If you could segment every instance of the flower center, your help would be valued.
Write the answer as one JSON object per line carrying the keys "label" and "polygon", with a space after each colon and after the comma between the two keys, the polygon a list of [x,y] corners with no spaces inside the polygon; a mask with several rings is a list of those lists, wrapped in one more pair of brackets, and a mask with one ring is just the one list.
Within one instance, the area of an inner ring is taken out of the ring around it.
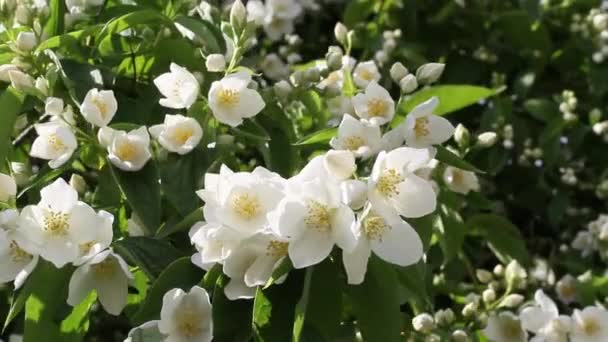
{"label": "flower center", "polygon": [[239,101],[240,96],[238,91],[233,89],[225,88],[221,89],[218,95],[218,99],[221,105],[228,107],[232,107],[236,105]]}
{"label": "flower center", "polygon": [[415,120],[415,122],[414,131],[417,137],[423,137],[428,135],[429,131],[428,127],[429,121],[428,117],[420,117]]}
{"label": "flower center", "polygon": [[388,107],[385,101],[381,99],[376,98],[369,100],[367,103],[367,109],[369,116],[376,117],[380,117],[385,116],[385,115],[387,111]]}
{"label": "flower center", "polygon": [[508,321],[503,323],[502,329],[503,333],[504,336],[513,339],[520,337],[521,333],[521,327],[519,323],[520,322],[508,320],[510,321]]}
{"label": "flower center", "polygon": [[275,240],[270,240],[266,248],[266,255],[276,257],[282,257],[288,254],[288,242],[286,242]]}
{"label": "flower center", "polygon": [[98,277],[107,279],[115,273],[118,266],[117,261],[111,257],[107,257],[106,259],[98,263],[91,266],[91,268],[95,275]]}
{"label": "flower center", "polygon": [[122,160],[125,161],[131,161],[136,155],[136,149],[132,144],[128,143],[122,143],[117,147],[115,155]]}
{"label": "flower center", "polygon": [[365,234],[369,240],[378,240],[382,243],[382,238],[385,232],[391,228],[389,225],[387,225],[384,219],[376,214],[370,213],[365,219],[363,223],[363,229]]}
{"label": "flower center", "polygon": [[182,145],[186,143],[194,133],[192,128],[188,127],[176,127],[174,130],[173,136],[175,141]]}
{"label": "flower center", "polygon": [[52,149],[58,152],[63,150],[67,147],[66,146],[59,138],[56,133],[53,133],[48,136],[48,142]]}
{"label": "flower center", "polygon": [[12,261],[17,263],[26,261],[30,259],[31,259],[31,255],[19,247],[16,243],[16,242],[12,241],[10,244],[10,254]]}
{"label": "flower center", "polygon": [[382,194],[387,197],[391,197],[399,194],[399,190],[397,188],[398,184],[404,181],[404,179],[401,174],[394,169],[386,169],[379,178],[376,185],[377,190]]}
{"label": "flower center", "polygon": [[452,182],[455,184],[462,184],[463,182],[464,177],[462,171],[458,169],[454,169],[452,173]]}
{"label": "flower center", "polygon": [[246,193],[240,193],[242,194],[235,195],[232,199],[232,203],[234,211],[242,218],[246,220],[250,220],[258,215],[261,209],[261,205],[257,197],[257,196]]}
{"label": "flower center", "polygon": [[69,218],[68,214],[57,212],[49,211],[44,218],[44,222],[45,230],[49,233],[54,236],[63,236],[67,235],[69,228],[68,218]]}
{"label": "flower center", "polygon": [[191,309],[181,309],[177,315],[177,328],[181,335],[187,337],[195,337],[201,334],[202,330],[202,319],[200,315],[195,310]]}
{"label": "flower center", "polygon": [[329,232],[331,229],[331,217],[329,209],[327,206],[313,200],[310,200],[307,205],[308,210],[308,214],[305,219],[305,223],[307,228],[316,230],[320,232]]}
{"label": "flower center", "polygon": [[600,325],[597,321],[597,320],[590,318],[586,318],[588,319],[583,320],[582,328],[586,335],[588,336],[592,336],[596,335],[599,331],[600,329]]}
{"label": "flower center", "polygon": [[345,139],[345,140],[344,144],[347,149],[353,151],[357,150],[359,148],[365,144],[365,143],[364,139],[359,136],[350,136]]}
{"label": "flower center", "polygon": [[361,69],[363,70],[360,70],[359,75],[360,78],[366,81],[370,81],[374,78],[374,74],[371,72],[365,69]]}
{"label": "flower center", "polygon": [[88,254],[94,245],[95,243],[94,241],[90,241],[79,245],[79,247],[81,255],[85,255]]}
{"label": "flower center", "polygon": [[92,102],[98,109],[100,113],[100,115],[102,119],[106,119],[107,118],[109,109],[107,104],[103,101],[98,98],[93,98]]}

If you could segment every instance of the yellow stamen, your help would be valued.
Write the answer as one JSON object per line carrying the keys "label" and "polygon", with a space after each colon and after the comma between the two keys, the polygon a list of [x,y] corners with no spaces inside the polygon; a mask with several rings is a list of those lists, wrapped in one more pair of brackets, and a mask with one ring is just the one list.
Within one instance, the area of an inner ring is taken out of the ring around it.
{"label": "yellow stamen", "polygon": [[10,244],[10,252],[11,260],[16,263],[18,263],[30,260],[32,256],[17,245],[13,240]]}
{"label": "yellow stamen", "polygon": [[387,102],[381,99],[376,98],[369,100],[367,103],[367,107],[368,115],[372,117],[381,117],[385,116],[388,108]]}
{"label": "yellow stamen", "polygon": [[238,91],[237,91],[233,89],[225,88],[220,90],[218,95],[218,99],[221,105],[228,107],[232,107],[236,105],[239,101],[240,95]]}
{"label": "yellow stamen", "polygon": [[192,128],[188,127],[177,127],[174,129],[173,136],[174,140],[180,144],[184,145],[193,134],[194,133]]}
{"label": "yellow stamen", "polygon": [[235,195],[232,199],[232,203],[234,211],[245,220],[249,220],[254,218],[260,213],[261,209],[261,205],[257,197],[257,196],[246,193]]}
{"label": "yellow stamen", "polygon": [[364,220],[362,227],[364,232],[369,240],[377,240],[382,241],[383,234],[388,230],[392,228],[388,225],[387,225],[384,219],[376,214],[370,213]]}
{"label": "yellow stamen", "polygon": [[47,139],[50,146],[56,151],[63,151],[66,147],[66,145],[61,141],[57,135],[57,134],[52,133],[54,134],[50,134]]}
{"label": "yellow stamen", "polygon": [[414,129],[414,131],[417,137],[423,137],[428,135],[429,131],[428,127],[429,121],[428,117],[424,116],[416,119]]}
{"label": "yellow stamen", "polygon": [[182,336],[188,337],[190,338],[198,336],[202,333],[202,318],[200,314],[196,311],[187,307],[186,309],[178,309],[178,312],[176,316],[177,325],[178,329]]}
{"label": "yellow stamen", "polygon": [[130,161],[134,159],[137,153],[136,149],[132,144],[128,143],[122,143],[117,147],[115,155],[119,157],[118,158],[124,161]]}
{"label": "yellow stamen", "polygon": [[401,174],[396,171],[398,170],[392,169],[386,169],[379,178],[376,185],[377,190],[382,194],[387,197],[391,197],[399,194],[399,190],[397,188],[398,184],[404,181],[404,179]]}
{"label": "yellow stamen", "polygon": [[45,214],[44,221],[45,230],[50,234],[56,236],[62,236],[67,235],[69,228],[69,224],[68,220],[69,218],[68,214],[57,212],[50,211]]}
{"label": "yellow stamen", "polygon": [[348,150],[355,151],[362,146],[365,145],[365,140],[359,136],[350,136],[346,138],[345,137],[344,145]]}
{"label": "yellow stamen", "polygon": [[583,327],[583,330],[587,336],[593,336],[597,334],[599,332],[600,328],[600,324],[595,319],[587,318],[588,319],[584,319],[582,329]]}
{"label": "yellow stamen", "polygon": [[288,254],[288,242],[284,242],[276,240],[270,240],[266,248],[266,254],[269,256],[278,257],[282,257]]}
{"label": "yellow stamen", "polygon": [[112,257],[107,257],[106,259],[96,264],[93,264],[91,267],[92,270],[97,277],[104,278],[108,278],[112,276],[116,271],[119,266],[117,261]]}
{"label": "yellow stamen", "polygon": [[374,79],[374,74],[371,72],[365,69],[361,69],[359,72],[359,77],[364,80],[366,81],[370,81]]}
{"label": "yellow stamen", "polygon": [[106,119],[109,113],[109,109],[107,104],[96,97],[95,96],[92,100],[93,103],[98,109],[102,118],[102,119]]}
{"label": "yellow stamen", "polygon": [[329,232],[331,229],[331,218],[329,208],[325,205],[313,200],[308,202],[308,215],[305,220],[305,224],[306,224],[308,228],[317,230],[321,232]]}

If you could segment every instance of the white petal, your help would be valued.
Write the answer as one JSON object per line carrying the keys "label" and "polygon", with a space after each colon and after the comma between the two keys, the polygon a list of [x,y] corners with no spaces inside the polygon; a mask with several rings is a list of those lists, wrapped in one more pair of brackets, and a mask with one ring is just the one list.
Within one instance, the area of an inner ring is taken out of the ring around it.
{"label": "white petal", "polygon": [[380,240],[371,240],[371,247],[375,254],[385,261],[401,266],[407,266],[415,263],[419,261],[423,254],[423,247],[422,242],[418,234],[411,226],[397,217],[396,221],[388,220],[390,227],[385,233]]}
{"label": "white petal", "polygon": [[343,251],[343,261],[348,280],[348,284],[352,284],[355,285],[363,282],[367,269],[368,260],[371,254],[371,250],[367,239],[361,238],[357,243],[356,247],[350,252]]}
{"label": "white petal", "polygon": [[66,213],[69,212],[78,200],[78,193],[61,178],[59,178],[49,185],[41,189],[40,193],[41,199],[40,203],[38,205],[45,208],[50,208],[55,211]]}
{"label": "white petal", "polygon": [[429,123],[428,124],[428,128],[430,132],[430,136],[431,144],[435,145],[440,144],[450,139],[454,133],[455,129],[453,125],[449,121],[443,117],[432,115],[428,116]]}
{"label": "white petal", "polygon": [[227,298],[231,300],[244,299],[249,299],[254,297],[256,289],[256,287],[248,287],[242,280],[238,279],[231,279],[224,289],[224,292]]}
{"label": "white petal", "polygon": [[69,291],[67,301],[68,304],[72,306],[76,306],[94,289],[95,283],[94,279],[91,274],[89,265],[84,265],[77,268],[72,275],[69,282]]}
{"label": "white petal", "polygon": [[297,240],[290,243],[288,248],[289,256],[293,264],[294,268],[303,268],[317,264],[324,260],[330,253],[334,244],[328,233],[320,232],[315,229],[306,229]]}
{"label": "white petal", "polygon": [[270,256],[262,255],[257,257],[251,266],[247,270],[244,277],[245,284],[250,287],[257,286],[261,286],[265,284],[271,276],[276,262],[276,258]]}
{"label": "white petal", "polygon": [[433,212],[436,207],[436,195],[430,182],[427,181],[415,175],[412,174],[407,176],[404,181],[398,184],[398,194],[391,198],[391,202],[400,215],[413,218],[424,216]]}
{"label": "white petal", "polygon": [[354,232],[355,217],[353,212],[348,206],[343,205],[335,209],[332,219],[332,236],[337,245],[345,251],[350,251],[356,246],[356,236]]}

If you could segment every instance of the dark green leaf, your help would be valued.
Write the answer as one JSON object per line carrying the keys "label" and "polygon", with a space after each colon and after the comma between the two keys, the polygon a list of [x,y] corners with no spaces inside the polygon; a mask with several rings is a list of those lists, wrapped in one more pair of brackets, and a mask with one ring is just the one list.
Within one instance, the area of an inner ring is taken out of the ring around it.
{"label": "dark green leaf", "polygon": [[297,146],[316,144],[328,144],[331,139],[337,134],[337,128],[333,127],[334,128],[327,128],[316,132],[308,136],[303,138],[299,141],[294,144]]}
{"label": "dark green leaf", "polygon": [[224,53],[226,50],[225,41],[221,32],[215,25],[205,20],[196,19],[192,17],[180,16],[174,19],[176,24],[179,24],[185,27],[194,33],[199,40],[205,46],[208,53]]}
{"label": "dark green leaf", "polygon": [[510,260],[515,259],[525,266],[529,263],[530,257],[524,241],[517,227],[515,226],[504,217],[492,214],[479,214],[469,218],[466,223],[469,229],[473,229],[473,232],[483,236],[487,239],[490,246],[500,260],[506,265]]}
{"label": "dark green leaf", "polygon": [[251,321],[252,319],[252,302],[247,300],[231,300],[226,297],[224,293],[224,289],[230,280],[227,276],[222,275],[217,280],[213,294],[213,329],[214,341],[221,342],[246,342],[250,340],[252,333]]}
{"label": "dark green leaf", "polygon": [[131,237],[123,239],[114,242],[113,246],[117,253],[127,260],[131,264],[139,266],[147,274],[149,278],[153,279],[159,276],[169,264],[183,255],[179,250],[172,246],[169,242],[147,237]]}
{"label": "dark green leaf", "polygon": [[48,37],[56,36],[62,34],[64,30],[65,6],[65,0],[50,0],[49,5],[50,12],[49,17],[44,30]]}
{"label": "dark green leaf", "polygon": [[24,102],[25,96],[11,87],[8,87],[0,96],[0,108],[2,108],[2,115],[0,115],[0,166],[1,164],[0,170],[4,169],[5,161],[12,144],[11,143],[11,139],[16,118],[20,112]]}
{"label": "dark green leaf", "polygon": [[478,173],[484,173],[483,171],[477,168],[461,158],[460,157],[441,145],[436,145],[437,152],[435,158],[439,161],[451,166],[464,170],[471,171]]}

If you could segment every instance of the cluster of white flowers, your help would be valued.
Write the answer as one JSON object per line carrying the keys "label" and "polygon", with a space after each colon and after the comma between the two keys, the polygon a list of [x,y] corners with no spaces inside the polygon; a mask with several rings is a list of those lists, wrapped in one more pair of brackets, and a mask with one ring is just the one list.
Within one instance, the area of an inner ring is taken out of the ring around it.
{"label": "cluster of white flowers", "polygon": [[596,220],[589,222],[586,230],[579,231],[571,244],[571,247],[581,252],[582,256],[586,257],[597,251],[602,252],[606,248],[602,248],[606,241],[608,241],[608,215],[604,214],[600,214]]}
{"label": "cluster of white flowers", "polygon": [[303,13],[303,7],[299,0],[267,0],[264,2],[260,0],[247,1],[247,12],[248,20],[253,21],[257,26],[262,26],[268,38],[275,41],[280,39],[284,36],[293,32],[295,22]]}
{"label": "cluster of white flowers", "polygon": [[[61,268],[67,264],[72,264],[77,267],[70,280],[67,303],[74,306],[80,303],[92,290],[96,290],[99,300],[106,311],[114,315],[120,314],[127,301],[128,285],[132,275],[123,259],[109,248],[113,237],[112,225],[115,217],[105,211],[96,212],[87,204],[78,200],[78,192],[60,178],[51,184],[43,188],[40,193],[41,200],[38,204],[25,206],[20,212],[16,209],[7,209],[0,212],[0,253],[2,257],[0,282],[14,281],[15,288],[19,288],[36,266],[40,258],[49,261],[57,268]],[[0,174],[2,185],[2,201],[12,200],[16,194],[16,185],[10,176]]]}
{"label": "cluster of white flowers", "polygon": [[[349,283],[356,284],[363,282],[371,252],[389,262],[403,266],[417,262],[422,255],[422,244],[417,233],[402,217],[411,218],[424,216],[434,211],[436,204],[436,194],[430,181],[425,178],[424,170],[432,164],[435,151],[432,145],[442,143],[452,135],[453,128],[447,120],[432,114],[438,100],[433,99],[416,107],[393,133],[396,144],[390,148],[382,144],[380,126],[391,121],[394,114],[394,103],[387,91],[372,80],[365,87],[365,91],[355,96],[353,100],[358,118],[345,114],[336,136],[330,143],[335,149],[314,158],[295,176],[286,179],[259,166],[252,172],[234,172],[224,165],[218,174],[206,174],[205,188],[196,193],[204,200],[205,222],[198,222],[190,231],[191,241],[199,252],[192,257],[192,262],[207,270],[218,262],[231,280],[224,290],[230,299],[253,297],[256,286],[263,286],[270,280],[274,270],[288,257],[295,268],[304,268],[320,263],[331,254],[334,244],[341,248]],[[368,178],[357,172],[356,158],[370,158],[378,154]],[[469,176],[465,171],[451,168],[449,183],[462,192],[461,183],[466,183]],[[400,147],[404,142],[410,147]]]}
{"label": "cluster of white flowers", "polygon": [[490,340],[498,342],[507,342],[528,341],[528,334],[533,332],[534,336],[530,341],[569,341],[576,342],[603,341],[608,340],[608,310],[600,306],[588,306],[581,310],[575,309],[571,316],[560,315],[556,304],[541,290],[537,290],[534,297],[535,303],[522,309],[519,316],[507,311],[492,314],[489,318],[484,333]]}
{"label": "cluster of white flowers", "polygon": [[569,90],[564,90],[561,95],[563,101],[559,105],[559,110],[563,115],[563,119],[567,122],[571,122],[577,120],[577,116],[575,112],[578,102],[578,101],[573,91]]}

